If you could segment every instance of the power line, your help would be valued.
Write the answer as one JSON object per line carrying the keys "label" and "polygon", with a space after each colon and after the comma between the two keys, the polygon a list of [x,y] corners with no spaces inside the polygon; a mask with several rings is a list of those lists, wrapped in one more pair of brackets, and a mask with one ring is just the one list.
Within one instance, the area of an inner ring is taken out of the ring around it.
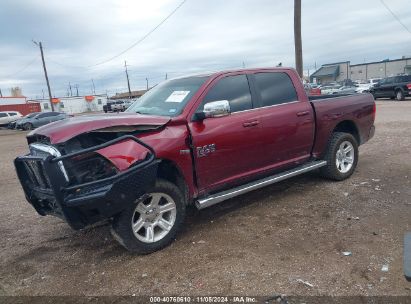
{"label": "power line", "polygon": [[29,67],[35,62],[36,62],[38,58],[37,54],[33,59],[34,60],[32,60],[22,68],[19,70],[13,73],[6,76],[4,76],[4,78],[8,78],[16,75],[24,71]]}
{"label": "power line", "polygon": [[187,0],[183,0],[172,12],[168,15],[156,26],[146,34],[127,48],[121,52],[116,55],[88,67],[92,67],[104,64],[110,61],[119,57],[142,42],[154,32],[172,16],[184,5]]}
{"label": "power line", "polygon": [[403,28],[411,34],[411,31],[400,19],[386,4],[383,0],[380,0],[380,1],[384,6],[392,15],[403,27]]}

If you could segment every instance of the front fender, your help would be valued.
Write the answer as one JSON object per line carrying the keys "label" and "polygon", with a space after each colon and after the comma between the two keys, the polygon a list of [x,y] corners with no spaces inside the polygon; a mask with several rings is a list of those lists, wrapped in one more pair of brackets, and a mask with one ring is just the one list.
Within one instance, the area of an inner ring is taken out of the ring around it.
{"label": "front fender", "polygon": [[132,140],[127,140],[111,145],[96,151],[99,154],[107,159],[111,162],[121,171],[127,170],[131,166],[138,161],[144,160],[147,156],[150,151],[146,148],[138,143]]}

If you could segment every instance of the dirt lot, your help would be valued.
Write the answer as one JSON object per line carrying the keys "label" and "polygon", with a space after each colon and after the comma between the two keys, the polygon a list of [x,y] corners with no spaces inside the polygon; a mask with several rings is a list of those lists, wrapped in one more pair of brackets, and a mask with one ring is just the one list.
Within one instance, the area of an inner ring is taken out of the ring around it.
{"label": "dirt lot", "polygon": [[[405,232],[411,230],[411,100],[400,102],[382,100],[377,103],[376,136],[360,149],[360,162],[352,178],[342,182],[323,181],[314,173],[298,177],[226,202],[200,212],[192,210],[184,230],[176,242],[162,251],[146,256],[134,256],[128,253],[112,239],[107,226],[74,232],[61,220],[51,217],[41,217],[27,204],[17,180],[12,163],[13,157],[26,151],[25,133],[0,129],[1,172],[0,177],[0,295],[204,295],[208,294],[247,295],[269,295],[276,293],[291,295],[411,295],[411,283],[406,282],[402,273],[402,239]],[[342,251],[351,251],[353,256],[343,256]],[[381,271],[382,265],[388,265],[388,272]],[[299,279],[311,283],[312,287],[304,285]]]}

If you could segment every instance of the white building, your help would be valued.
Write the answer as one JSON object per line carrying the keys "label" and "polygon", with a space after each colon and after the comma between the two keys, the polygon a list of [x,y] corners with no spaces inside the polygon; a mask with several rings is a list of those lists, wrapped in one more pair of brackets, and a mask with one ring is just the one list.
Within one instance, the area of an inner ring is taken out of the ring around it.
{"label": "white building", "polygon": [[[70,114],[75,114],[79,113],[92,112],[103,111],[103,105],[107,104],[107,95],[88,95],[90,96],[66,97],[53,98],[54,109],[55,111],[64,112]],[[42,112],[52,111],[51,110],[49,99],[38,99],[37,102],[40,102]]]}
{"label": "white building", "polygon": [[21,104],[26,104],[26,97],[0,97],[0,105],[4,105]]}

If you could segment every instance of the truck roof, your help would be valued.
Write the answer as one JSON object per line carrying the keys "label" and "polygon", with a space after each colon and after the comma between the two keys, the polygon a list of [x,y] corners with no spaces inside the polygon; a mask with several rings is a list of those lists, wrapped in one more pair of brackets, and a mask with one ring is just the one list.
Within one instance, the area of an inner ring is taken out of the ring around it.
{"label": "truck roof", "polygon": [[203,77],[218,76],[230,73],[243,72],[248,72],[269,71],[278,71],[291,70],[295,70],[294,68],[288,67],[262,67],[258,68],[253,68],[233,69],[226,70],[198,73],[189,74],[173,78],[171,79],[181,79],[191,77]]}

